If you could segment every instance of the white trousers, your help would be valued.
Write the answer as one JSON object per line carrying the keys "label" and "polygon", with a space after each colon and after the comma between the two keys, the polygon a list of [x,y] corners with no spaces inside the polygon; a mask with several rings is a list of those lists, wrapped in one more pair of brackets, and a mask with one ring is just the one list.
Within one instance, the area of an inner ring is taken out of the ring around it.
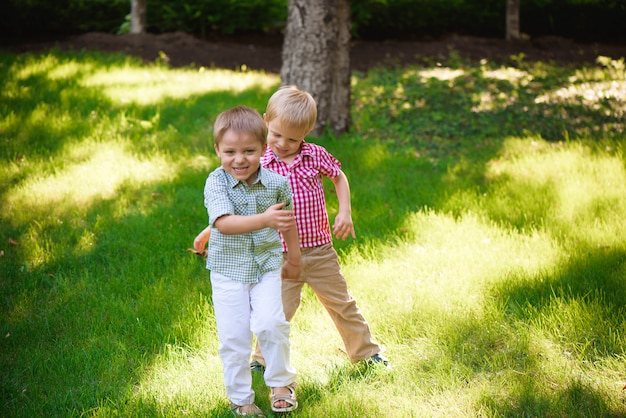
{"label": "white trousers", "polygon": [[255,395],[252,389],[252,379],[249,361],[252,348],[252,334],[255,334],[266,361],[265,381],[268,387],[283,387],[295,382],[296,373],[290,364],[290,348],[289,341],[290,325],[285,319],[282,302],[280,269],[263,275],[258,283],[250,284],[238,282],[211,271],[212,296],[219,340],[219,352],[223,365],[224,381],[227,395],[233,404],[242,405],[254,403]]}

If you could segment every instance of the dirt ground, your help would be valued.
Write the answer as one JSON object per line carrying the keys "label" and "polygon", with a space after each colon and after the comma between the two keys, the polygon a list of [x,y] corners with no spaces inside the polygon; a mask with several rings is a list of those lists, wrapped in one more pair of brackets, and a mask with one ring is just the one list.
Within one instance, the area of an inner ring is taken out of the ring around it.
{"label": "dirt ground", "polygon": [[[237,37],[206,41],[182,32],[173,32],[164,34],[120,35],[101,33],[87,33],[62,39],[32,42],[5,42],[0,46],[0,50],[16,53],[45,51],[53,47],[66,51],[95,50],[106,52],[122,52],[140,57],[147,62],[153,61],[164,53],[172,68],[192,65],[218,68],[237,69],[244,65],[250,69],[276,73],[280,72],[282,37]],[[549,37],[526,41],[508,42],[504,40],[461,36],[448,36],[443,39],[405,42],[395,41],[369,42],[356,40],[351,43],[351,65],[353,70],[364,71],[377,66],[395,66],[448,57],[451,51],[462,57],[473,61],[483,59],[506,63],[511,56],[523,53],[525,61],[548,60],[564,63],[593,62],[599,54],[617,59],[626,57],[626,45],[582,44],[563,38]]]}

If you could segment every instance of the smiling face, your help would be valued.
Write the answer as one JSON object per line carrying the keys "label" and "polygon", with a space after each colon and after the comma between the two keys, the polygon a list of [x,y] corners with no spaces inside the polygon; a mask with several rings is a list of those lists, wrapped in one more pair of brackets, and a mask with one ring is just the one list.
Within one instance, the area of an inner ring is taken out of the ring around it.
{"label": "smiling face", "polygon": [[286,162],[291,163],[299,151],[307,133],[301,129],[299,129],[288,126],[281,122],[279,118],[275,118],[267,123],[268,129],[267,144],[277,157]]}
{"label": "smiling face", "polygon": [[257,176],[260,166],[260,160],[264,150],[264,144],[255,136],[246,132],[239,132],[232,129],[228,129],[224,133],[219,143],[215,145],[215,150],[218,156],[221,160],[222,167],[237,180],[246,182],[249,186],[253,183]]}

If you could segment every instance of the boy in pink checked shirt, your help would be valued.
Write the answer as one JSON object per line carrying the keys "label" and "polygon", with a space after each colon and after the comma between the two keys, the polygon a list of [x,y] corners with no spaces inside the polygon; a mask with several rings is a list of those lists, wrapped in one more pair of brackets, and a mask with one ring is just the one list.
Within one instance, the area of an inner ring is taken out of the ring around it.
{"label": "boy in pink checked shirt", "polygon": [[[348,179],[341,169],[341,163],[321,146],[305,142],[305,137],[313,130],[317,116],[317,105],[312,95],[293,86],[284,86],[273,94],[268,102],[264,119],[268,127],[267,147],[261,161],[262,167],[270,169],[288,178],[292,189],[295,214],[301,249],[301,273],[297,280],[282,280],[283,308],[287,321],[291,321],[300,304],[302,289],[305,283],[311,287],[331,317],[344,343],[347,354],[352,362],[366,361],[370,364],[389,366],[389,361],[380,354],[381,348],[372,338],[369,326],[360,311],[355,300],[350,294],[339,264],[337,254],[333,246],[329,217],[327,212],[322,177],[328,177],[334,184],[339,205],[339,211],[335,219],[332,230],[336,237],[345,240],[350,236],[356,238],[351,213],[350,191]],[[265,372],[265,361],[257,343],[250,366],[254,372]],[[201,233],[194,242],[195,251],[202,252],[206,244],[206,236]],[[283,239],[283,252],[288,250]]]}
{"label": "boy in pink checked shirt", "polygon": [[[261,162],[263,166],[288,178],[292,189],[295,215],[300,241],[302,270],[298,280],[282,280],[282,291],[283,307],[287,321],[291,321],[301,301],[301,292],[305,283],[309,285],[329,314],[341,336],[350,360],[356,362],[364,360],[369,363],[389,366],[389,362],[380,354],[381,348],[372,338],[369,326],[358,308],[355,300],[350,294],[339,264],[337,254],[333,246],[329,217],[327,212],[322,178],[327,177],[333,182],[338,200],[339,210],[335,218],[332,231],[336,237],[344,240],[350,236],[356,238],[351,213],[350,191],[348,179],[341,169],[341,163],[321,146],[306,142],[305,137],[313,130],[317,116],[317,105],[312,95],[293,86],[284,86],[273,94],[269,100],[264,117],[268,130],[267,147]],[[265,362],[257,345],[252,357],[251,367],[253,371],[263,371]],[[283,252],[287,250],[283,240]]]}

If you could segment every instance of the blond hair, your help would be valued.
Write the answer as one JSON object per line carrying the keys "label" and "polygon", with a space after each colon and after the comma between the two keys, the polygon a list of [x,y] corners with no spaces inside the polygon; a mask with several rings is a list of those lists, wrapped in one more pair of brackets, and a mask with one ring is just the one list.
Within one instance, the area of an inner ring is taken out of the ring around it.
{"label": "blond hair", "polygon": [[299,89],[294,85],[280,87],[269,99],[265,114],[266,123],[276,119],[291,128],[302,130],[306,135],[312,131],[315,125],[317,117],[317,106],[315,101],[311,95],[307,92]]}
{"label": "blond hair", "polygon": [[267,126],[261,115],[256,110],[249,107],[240,105],[224,111],[218,115],[214,124],[213,134],[215,146],[219,147],[219,145],[226,131],[232,130],[239,133],[247,133],[258,139],[264,148],[267,140]]}

